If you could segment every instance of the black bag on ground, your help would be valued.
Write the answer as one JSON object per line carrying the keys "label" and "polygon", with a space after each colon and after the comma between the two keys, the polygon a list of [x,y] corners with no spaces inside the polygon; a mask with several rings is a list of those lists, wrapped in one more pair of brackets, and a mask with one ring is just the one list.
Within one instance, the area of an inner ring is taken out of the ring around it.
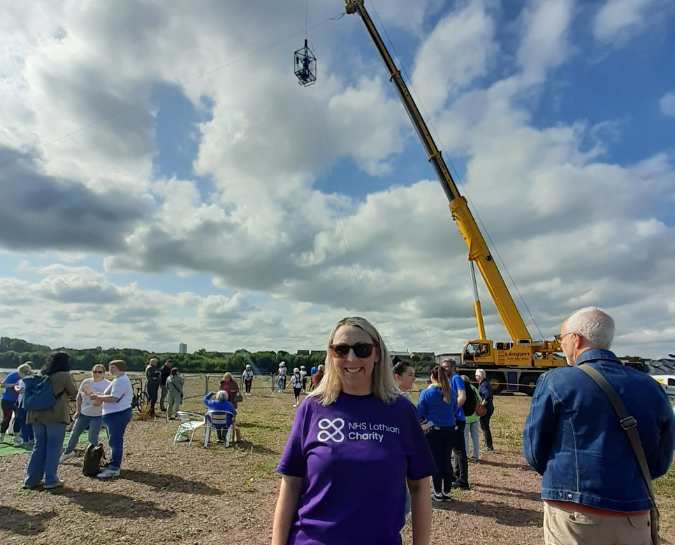
{"label": "black bag on ground", "polygon": [[82,472],[84,476],[92,477],[96,477],[101,470],[102,460],[105,459],[104,447],[102,443],[98,443],[97,445],[89,444],[86,448],[84,455]]}
{"label": "black bag on ground", "polygon": [[464,405],[462,407],[465,416],[470,416],[474,414],[477,405],[481,402],[480,398],[476,394],[469,380],[463,379],[465,388],[466,398]]}

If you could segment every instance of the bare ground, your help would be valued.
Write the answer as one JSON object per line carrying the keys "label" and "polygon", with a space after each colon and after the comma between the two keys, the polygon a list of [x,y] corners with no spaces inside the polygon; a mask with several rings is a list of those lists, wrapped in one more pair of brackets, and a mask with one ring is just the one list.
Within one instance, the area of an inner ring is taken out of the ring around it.
{"label": "bare ground", "polygon": [[[124,466],[121,478],[110,482],[102,482],[82,476],[79,459],[67,462],[59,472],[67,486],[59,492],[25,491],[20,488],[27,455],[0,458],[0,543],[10,545],[26,544],[123,543],[151,545],[172,543],[190,545],[233,543],[266,544],[270,542],[272,514],[279,484],[274,469],[289,429],[293,411],[290,396],[262,390],[248,398],[240,408],[240,422],[244,442],[227,449],[215,444],[206,449],[199,445],[171,444],[177,423],[133,421],[127,432]],[[539,476],[527,467],[519,452],[519,434],[529,403],[528,397],[498,398],[494,427],[496,452],[484,454],[481,461],[470,466],[471,491],[458,491],[455,502],[434,508],[432,544],[517,544],[543,543],[542,508],[539,496]],[[663,536],[667,543],[675,543],[673,516],[675,497],[672,474],[659,487],[663,524]],[[404,542],[411,543],[410,528],[404,530]],[[199,408],[199,400],[187,402],[187,408]]]}

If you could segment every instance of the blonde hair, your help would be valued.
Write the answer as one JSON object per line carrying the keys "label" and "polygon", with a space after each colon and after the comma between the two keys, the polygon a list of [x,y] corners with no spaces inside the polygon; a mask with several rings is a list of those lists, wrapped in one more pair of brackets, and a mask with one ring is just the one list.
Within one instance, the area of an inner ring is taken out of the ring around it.
{"label": "blonde hair", "polygon": [[229,372],[225,372],[223,376],[223,381],[232,381],[233,379],[232,374]]}
{"label": "blonde hair", "polygon": [[322,405],[326,406],[335,402],[342,391],[342,384],[331,353],[330,346],[333,342],[336,333],[342,326],[353,326],[367,333],[379,351],[379,360],[375,362],[371,382],[372,394],[377,398],[386,403],[391,403],[399,396],[400,392],[394,378],[389,353],[384,342],[376,328],[363,317],[347,317],[339,321],[332,331],[329,337],[323,378],[314,390],[307,395],[319,398]]}
{"label": "blonde hair", "polygon": [[28,376],[32,374],[32,363],[31,361],[27,361],[17,367],[17,371],[19,375],[23,378]]}
{"label": "blonde hair", "polygon": [[104,374],[106,371],[105,365],[101,364],[102,363],[98,363],[94,365],[91,370],[93,372],[97,370],[102,370]]}

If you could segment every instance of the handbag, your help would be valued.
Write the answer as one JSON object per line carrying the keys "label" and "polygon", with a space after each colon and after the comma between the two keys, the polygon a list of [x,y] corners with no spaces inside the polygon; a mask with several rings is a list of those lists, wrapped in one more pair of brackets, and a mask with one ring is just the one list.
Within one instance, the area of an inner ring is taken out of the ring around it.
{"label": "handbag", "polygon": [[623,429],[627,436],[636,458],[648,490],[649,495],[652,506],[650,510],[650,526],[652,542],[653,545],[661,545],[659,534],[659,524],[660,514],[658,509],[653,491],[651,475],[647,463],[645,454],[642,446],[637,427],[637,421],[633,416],[629,415],[623,402],[615,390],[598,370],[586,364],[582,364],[579,368],[595,381],[598,386],[602,389],[607,396],[613,408],[619,419],[620,426]]}
{"label": "handbag", "polygon": [[475,412],[474,414],[479,417],[484,417],[487,413],[487,406],[482,403],[478,403],[475,408]]}

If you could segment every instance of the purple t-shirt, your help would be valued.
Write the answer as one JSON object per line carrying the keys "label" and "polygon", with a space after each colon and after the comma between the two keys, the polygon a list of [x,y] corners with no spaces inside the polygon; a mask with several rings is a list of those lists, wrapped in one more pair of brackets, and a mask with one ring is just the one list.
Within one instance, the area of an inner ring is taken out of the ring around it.
{"label": "purple t-shirt", "polygon": [[401,396],[388,405],[371,395],[356,396],[342,393],[334,404],[324,407],[315,397],[308,397],[300,405],[278,469],[281,474],[305,478],[287,545],[352,545],[357,542],[372,545],[400,545],[400,530],[404,526],[405,479],[416,480],[430,476],[434,469],[433,459],[418,421],[415,408],[410,401]]}

